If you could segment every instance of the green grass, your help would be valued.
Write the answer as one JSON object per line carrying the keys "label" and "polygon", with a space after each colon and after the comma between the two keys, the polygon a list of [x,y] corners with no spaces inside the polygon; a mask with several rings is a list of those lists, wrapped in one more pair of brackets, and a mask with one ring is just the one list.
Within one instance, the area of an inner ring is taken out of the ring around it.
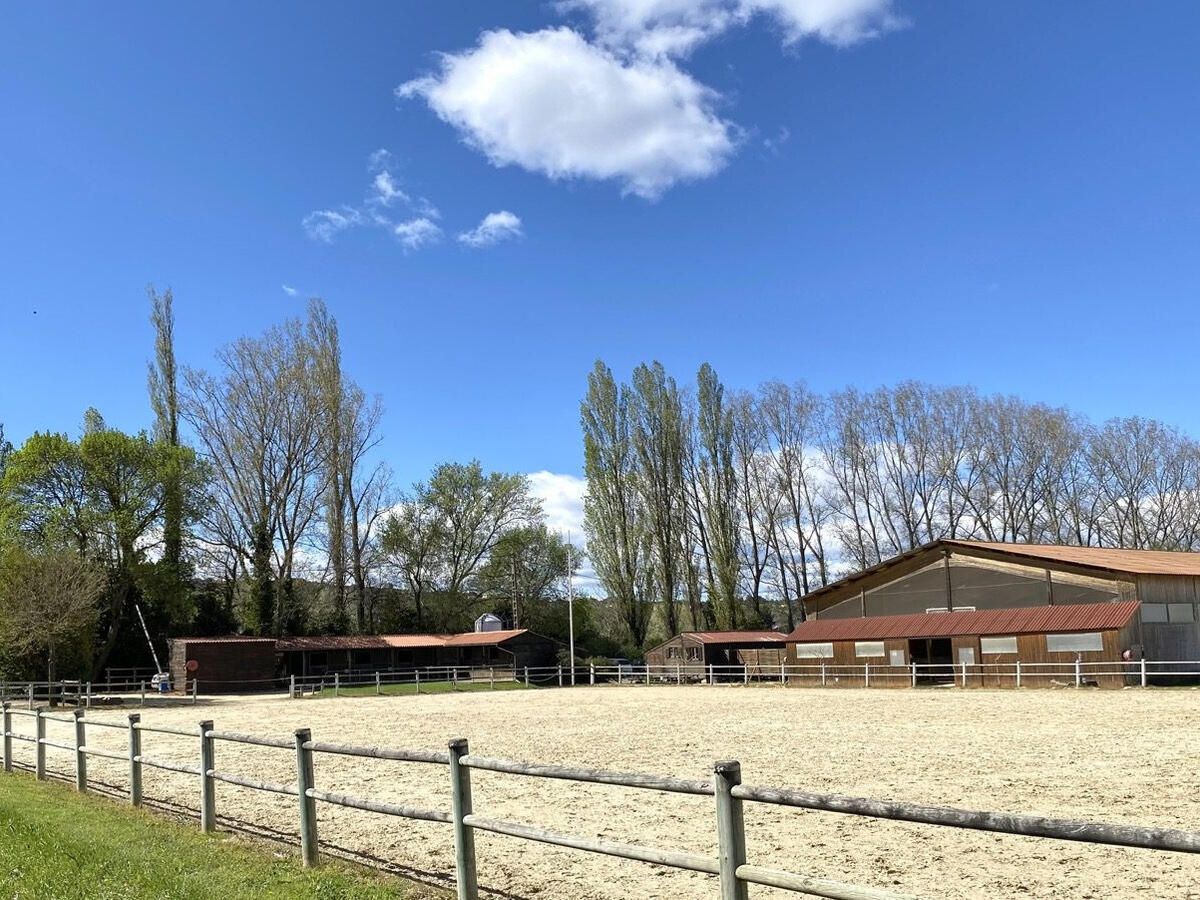
{"label": "green grass", "polygon": [[425,900],[449,895],[334,860],[308,871],[300,866],[295,848],[269,850],[267,845],[226,834],[205,834],[190,826],[95,795],[81,795],[65,784],[35,781],[29,774],[0,774],[0,897],[57,900],[230,900],[237,898],[285,898]]}
{"label": "green grass", "polygon": [[[451,682],[421,682],[420,694],[490,691],[493,687],[487,682],[475,682],[461,681],[456,685]],[[365,685],[341,686],[339,690],[339,696],[376,696],[376,688],[373,682]],[[381,695],[403,695],[416,693],[416,686],[412,683],[389,684],[383,683],[380,689]],[[531,689],[521,682],[496,680],[494,691],[519,690]],[[334,697],[334,692],[332,682],[328,682],[319,697]]]}

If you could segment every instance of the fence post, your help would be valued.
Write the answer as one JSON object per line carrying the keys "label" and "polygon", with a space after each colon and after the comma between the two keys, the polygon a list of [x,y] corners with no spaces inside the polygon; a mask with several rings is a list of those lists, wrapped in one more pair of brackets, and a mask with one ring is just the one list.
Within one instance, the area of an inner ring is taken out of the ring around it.
{"label": "fence post", "polygon": [[563,678],[562,667],[560,664],[557,668],[557,674],[558,686],[561,687],[563,686]]}
{"label": "fence post", "polygon": [[28,686],[28,710],[34,710],[34,687],[32,681]]}
{"label": "fence post", "polygon": [[529,671],[529,667],[525,665],[524,670],[524,681],[527,688],[530,684]]}
{"label": "fence post", "polygon": [[294,674],[291,674],[289,682],[289,699],[296,699],[296,679]]}
{"label": "fence post", "polygon": [[334,672],[334,696],[337,697],[340,695],[340,673]]}
{"label": "fence post", "polygon": [[460,738],[449,742],[449,766],[452,794],[452,821],[454,832],[456,884],[458,900],[478,900],[478,891],[473,828],[464,823],[464,817],[472,813],[472,803],[470,769],[461,765],[461,758],[468,754],[468,740]]}
{"label": "fence post", "polygon": [[1015,682],[1017,688],[1021,687],[1021,661],[1018,659],[1016,662],[1015,671],[1016,669]]}
{"label": "fence post", "polygon": [[86,708],[90,709],[92,704],[92,684],[89,680],[86,684],[86,697],[85,704]]}
{"label": "fence post", "polygon": [[870,674],[869,663],[864,663],[864,686],[869,688],[870,682]]}
{"label": "fence post", "polygon": [[708,664],[708,680],[710,685],[715,685],[715,677],[713,664]]}
{"label": "fence post", "polygon": [[786,662],[780,662],[780,682],[781,686],[786,686]]}
{"label": "fence post", "polygon": [[315,782],[312,750],[303,746],[311,740],[311,729],[304,728],[294,731],[297,756],[298,794],[300,810],[301,853],[303,866],[308,867],[316,865],[318,861],[318,845],[316,800],[307,793],[315,787]]}
{"label": "fence post", "polygon": [[131,804],[135,807],[140,807],[142,803],[142,766],[140,761],[141,751],[141,733],[137,726],[140,722],[140,713],[131,713],[128,718],[129,765],[130,793]]}
{"label": "fence post", "polygon": [[749,677],[749,667],[743,663],[743,683],[748,685]]}
{"label": "fence post", "polygon": [[1143,688],[1147,686],[1147,670],[1145,657],[1140,660],[1140,684]]}
{"label": "fence post", "polygon": [[146,685],[144,680],[140,684],[140,705],[145,708],[146,696]]}
{"label": "fence post", "polygon": [[911,666],[911,685],[914,689],[917,685],[917,665],[914,661],[910,664]]}
{"label": "fence post", "polygon": [[967,664],[964,662],[960,664],[961,666],[961,685],[964,689],[967,685]]}
{"label": "fence post", "polygon": [[824,686],[826,685],[826,665],[823,660],[820,664],[820,675],[821,685]]}
{"label": "fence post", "polygon": [[714,763],[714,784],[716,803],[718,842],[718,857],[721,900],[748,900],[748,885],[737,877],[736,870],[746,862],[746,850],[742,801],[732,795],[732,788],[741,783],[741,772],[740,763],[736,761]]}
{"label": "fence post", "polygon": [[420,672],[418,668],[415,672],[415,693],[418,694],[420,693]]}
{"label": "fence post", "polygon": [[12,755],[11,718],[10,705],[8,701],[4,701],[2,707],[2,723],[3,739],[3,772],[12,772]]}
{"label": "fence post", "polygon": [[216,827],[215,798],[215,780],[211,774],[215,766],[214,739],[207,733],[213,730],[213,723],[210,719],[199,723],[200,733],[200,777],[201,781],[200,804],[201,830],[205,832],[213,832]]}
{"label": "fence post", "polygon": [[376,694],[377,696],[381,695],[381,677],[379,672],[375,672],[375,678]]}
{"label": "fence post", "polygon": [[46,750],[45,743],[46,727],[42,709],[37,709],[35,719],[36,754],[35,759],[35,777],[39,780],[44,780],[46,776]]}
{"label": "fence post", "polygon": [[194,678],[193,677],[192,682],[191,700],[193,706],[197,704],[198,700],[198,679]]}
{"label": "fence post", "polygon": [[650,685],[651,681],[651,668],[649,663],[647,663],[646,668],[646,679],[645,681],[646,685]]}
{"label": "fence post", "polygon": [[1079,656],[1077,656],[1074,665],[1075,687],[1081,687],[1081,660]]}
{"label": "fence post", "polygon": [[76,708],[73,712],[74,720],[76,768],[76,787],[79,792],[87,792],[87,766],[85,749],[86,743],[84,709]]}
{"label": "fence post", "polygon": [[452,670],[452,689],[456,691],[458,688],[458,670],[456,666]]}
{"label": "fence post", "polygon": [[595,682],[595,664],[590,662],[589,667],[589,684],[594,686]]}
{"label": "fence post", "polygon": [[494,691],[495,687],[495,679],[494,666],[489,669],[489,689]]}

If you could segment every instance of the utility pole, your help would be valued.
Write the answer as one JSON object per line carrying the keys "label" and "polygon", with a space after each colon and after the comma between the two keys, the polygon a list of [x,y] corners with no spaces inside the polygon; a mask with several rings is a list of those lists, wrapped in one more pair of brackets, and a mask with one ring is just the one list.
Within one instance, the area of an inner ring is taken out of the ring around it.
{"label": "utility pole", "polygon": [[573,549],[570,532],[568,530],[567,549],[567,579],[569,626],[569,649],[571,680],[571,685],[576,686],[575,666],[573,603],[574,598],[573,589]]}

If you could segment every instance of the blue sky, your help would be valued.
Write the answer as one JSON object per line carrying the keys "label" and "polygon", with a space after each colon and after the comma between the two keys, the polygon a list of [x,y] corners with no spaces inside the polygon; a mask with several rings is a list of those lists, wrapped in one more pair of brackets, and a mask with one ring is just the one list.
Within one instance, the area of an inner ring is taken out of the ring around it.
{"label": "blue sky", "polygon": [[[1097,419],[1141,413],[1200,432],[1195,396],[1200,234],[1199,4],[934,2],[871,0],[582,0],[577,4],[456,3],[8,5],[0,33],[0,419],[18,442],[36,428],[76,432],[89,404],[128,430],[148,425],[144,367],[151,348],[145,285],[174,288],[180,361],[203,367],[217,346],[302,311],[306,296],[322,296],[340,321],[348,371],[387,405],[385,454],[405,482],[442,460],[476,457],[497,470],[581,472],[578,405],[591,361],[601,356],[621,375],[655,357],[683,380],[707,359],[730,386],[751,387],[767,378],[806,379],[819,390],[923,378],[1064,404]],[[474,244],[457,239],[499,212]],[[332,230],[325,210],[361,224]]]}

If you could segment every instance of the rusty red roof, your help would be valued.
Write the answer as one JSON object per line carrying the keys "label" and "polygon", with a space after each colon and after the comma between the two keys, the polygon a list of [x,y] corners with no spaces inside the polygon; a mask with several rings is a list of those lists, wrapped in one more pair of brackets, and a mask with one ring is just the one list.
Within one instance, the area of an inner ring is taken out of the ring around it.
{"label": "rusty red roof", "polygon": [[713,644],[743,642],[753,642],[776,643],[783,641],[786,637],[785,633],[765,630],[729,630],[725,631],[702,631],[682,632],[681,636],[691,638],[703,644]]}
{"label": "rusty red roof", "polygon": [[787,638],[788,643],[797,643],[906,638],[922,638],[1040,633],[1090,632],[1117,629],[1127,624],[1139,607],[1139,601],[1079,604],[970,611],[961,611],[840,619],[815,619],[800,624]]}
{"label": "rusty red roof", "polygon": [[174,638],[170,640],[188,644],[217,643],[260,643],[264,642],[275,643],[275,638],[238,635],[224,635],[222,636],[207,636]]}
{"label": "rusty red roof", "polygon": [[940,542],[953,548],[957,546],[967,550],[974,548],[1042,560],[1100,568],[1127,574],[1200,576],[1200,553],[1187,552],[1050,545],[1004,543],[947,539]]}
{"label": "rusty red roof", "polygon": [[443,635],[424,634],[368,635],[343,635],[292,637],[280,639],[277,643],[277,649],[284,651],[299,651],[389,649],[413,649],[497,645],[517,636],[528,633],[526,629],[507,630]]}

